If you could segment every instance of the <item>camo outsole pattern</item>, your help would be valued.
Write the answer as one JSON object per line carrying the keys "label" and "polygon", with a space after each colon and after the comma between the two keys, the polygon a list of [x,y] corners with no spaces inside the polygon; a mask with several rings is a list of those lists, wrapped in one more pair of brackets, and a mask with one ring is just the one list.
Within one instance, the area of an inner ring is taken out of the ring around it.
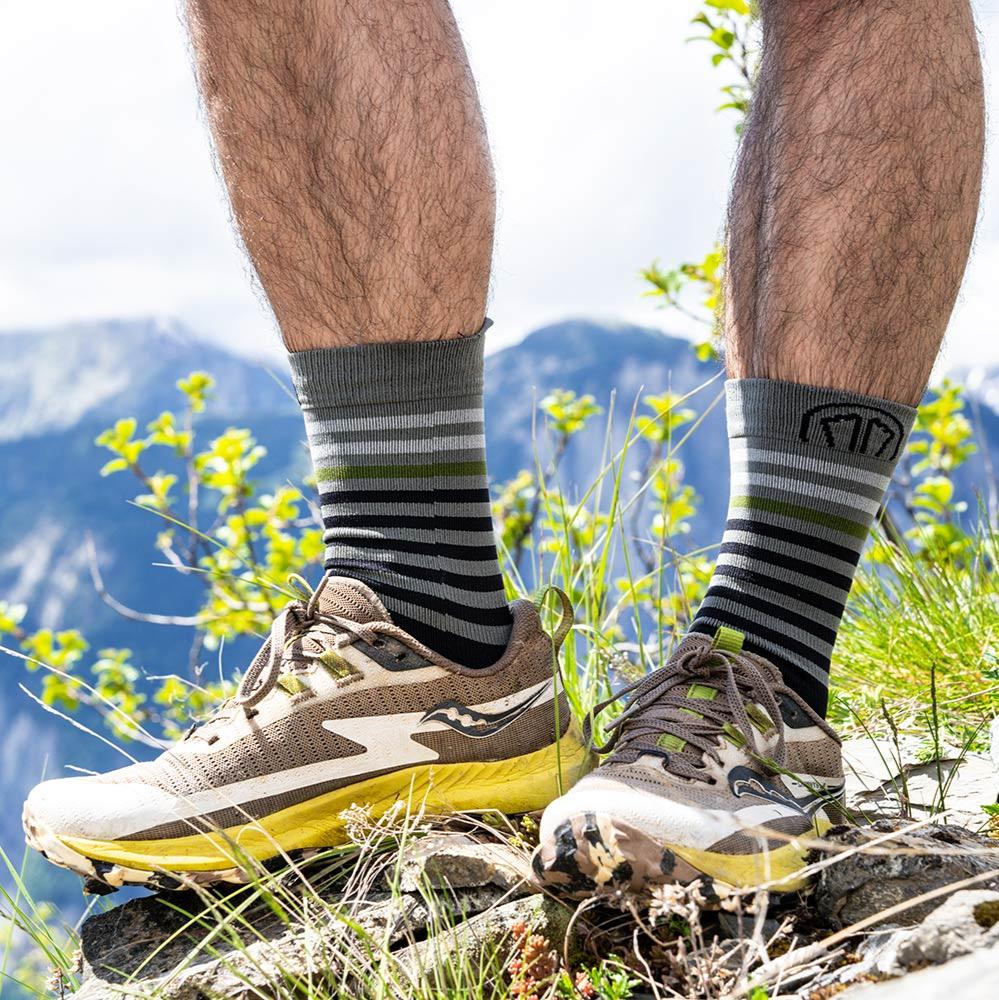
{"label": "camo outsole pattern", "polygon": [[540,885],[558,895],[581,899],[620,892],[635,894],[659,884],[689,884],[695,881],[710,883],[711,878],[674,853],[628,825],[592,812],[585,812],[562,822],[547,843],[537,849],[532,860],[534,874]]}

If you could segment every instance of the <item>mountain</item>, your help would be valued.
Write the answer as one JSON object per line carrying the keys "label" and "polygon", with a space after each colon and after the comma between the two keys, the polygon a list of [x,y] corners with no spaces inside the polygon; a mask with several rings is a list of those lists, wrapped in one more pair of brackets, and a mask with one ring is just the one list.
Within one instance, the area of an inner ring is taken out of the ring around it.
{"label": "mountain", "polygon": [[[218,383],[214,398],[198,429],[202,441],[233,425],[250,427],[269,453],[255,471],[261,486],[301,480],[308,466],[302,422],[284,369],[272,374],[265,366],[202,341],[178,323],[142,319],[0,334],[0,599],[29,606],[28,627],[81,628],[94,648],[127,646],[152,675],[184,669],[190,637],[186,630],[127,622],[101,601],[91,585],[84,539],[91,532],[108,589],[127,606],[165,614],[189,614],[196,609],[197,582],[152,564],[159,558],[151,543],[160,522],[126,502],[137,491],[125,474],[102,479],[97,472],[108,455],[93,444],[97,434],[120,416],[136,416],[142,424],[180,402],[175,382],[196,368],[210,372]],[[487,357],[488,454],[491,476],[499,483],[534,465],[533,448],[547,453],[543,430],[534,441],[536,404],[549,390],[564,388],[593,395],[604,410],[577,439],[560,468],[560,481],[571,496],[591,482],[599,466],[609,414],[616,443],[622,440],[637,399],[644,393],[689,392],[717,376],[717,365],[697,361],[687,342],[652,329],[573,319],[537,330],[519,344]],[[65,775],[67,765],[101,770],[125,762],[101,743],[45,713],[18,689],[19,682],[35,683],[18,661],[4,656],[0,676],[0,792],[9,806],[0,816],[0,842],[17,860],[21,850],[19,807],[27,788],[44,775]],[[689,481],[702,497],[695,541],[707,543],[720,534],[727,500],[727,465],[723,407],[716,404],[681,453]],[[78,899],[78,884],[72,876],[38,865],[34,878],[50,898]],[[960,487],[967,497],[984,481],[981,456],[969,463]],[[999,416],[983,398],[980,410],[988,440],[999,447]],[[691,400],[690,406],[702,413],[722,389],[718,378]],[[226,664],[235,668],[247,651],[245,645],[225,649]],[[999,378],[999,371],[980,383],[991,387]]]}
{"label": "mountain", "polygon": [[79,323],[44,331],[7,331],[1,335],[0,346],[4,362],[0,372],[0,442],[34,438],[98,422],[104,424],[131,412],[150,417],[177,404],[175,381],[196,367],[214,373],[218,380],[211,410],[221,418],[233,419],[249,413],[297,412],[288,387],[277,382],[262,366],[237,357],[198,338],[174,320],[150,319]]}

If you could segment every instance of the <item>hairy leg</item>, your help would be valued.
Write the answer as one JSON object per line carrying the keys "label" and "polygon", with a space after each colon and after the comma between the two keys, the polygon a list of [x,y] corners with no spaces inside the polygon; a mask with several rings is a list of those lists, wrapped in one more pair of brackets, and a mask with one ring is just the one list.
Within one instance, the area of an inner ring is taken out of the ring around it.
{"label": "hairy leg", "polygon": [[305,420],[324,526],[325,568],[331,575],[358,579],[378,595],[397,625],[437,654],[470,667],[487,667],[503,656],[512,627],[492,526],[485,455],[482,395],[483,336],[474,336],[483,326],[495,223],[493,177],[475,88],[447,0],[187,0],[200,83],[237,223],[280,326]]}
{"label": "hairy leg", "polygon": [[447,0],[187,0],[187,12],[196,53],[199,80],[237,224],[290,351],[391,341],[440,339],[475,333],[483,324],[491,259],[494,217],[493,176],[475,87]]}
{"label": "hairy leg", "polygon": [[777,379],[858,392],[914,405],[922,394],[947,324],[965,267],[978,208],[984,141],[983,81],[970,0],[763,0],[764,55],[753,108],[745,133],[731,201],[726,336],[728,367],[732,377]]}
{"label": "hairy leg", "polygon": [[943,336],[964,270],[977,211],[983,152],[983,88],[976,36],[968,0],[761,0],[765,52],[731,198],[726,307],[727,401],[731,469],[729,513],[712,580],[690,629],[713,635],[722,625],[739,631],[747,648],[779,666],[786,682],[820,712],[824,711],[833,648],[861,550],[883,500]]}

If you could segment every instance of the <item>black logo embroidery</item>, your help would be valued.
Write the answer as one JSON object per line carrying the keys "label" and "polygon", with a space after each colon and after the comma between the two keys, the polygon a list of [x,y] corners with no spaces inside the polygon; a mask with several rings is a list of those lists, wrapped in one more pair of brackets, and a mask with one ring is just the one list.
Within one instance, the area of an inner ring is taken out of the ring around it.
{"label": "black logo embroidery", "polygon": [[799,436],[803,442],[890,461],[896,457],[903,443],[904,431],[900,422],[891,414],[876,407],[856,404],[826,404],[809,409],[803,416]]}

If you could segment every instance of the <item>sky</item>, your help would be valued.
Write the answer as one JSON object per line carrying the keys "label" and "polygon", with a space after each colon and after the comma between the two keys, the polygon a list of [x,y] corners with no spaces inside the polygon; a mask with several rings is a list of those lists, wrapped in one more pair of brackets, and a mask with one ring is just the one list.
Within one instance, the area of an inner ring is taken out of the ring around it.
{"label": "sky", "polygon": [[[248,265],[237,248],[198,104],[184,32],[172,0],[49,0],[43,5],[0,0],[0,127],[5,143],[0,169],[0,328],[42,326],[82,319],[153,314],[177,317],[202,334],[250,355],[276,353],[280,345],[271,317],[251,285]],[[499,216],[491,306],[493,348],[515,341],[542,323],[574,316],[626,320],[689,334],[694,328],[677,315],[661,312],[644,294],[639,269],[656,259],[667,265],[702,255],[718,234],[735,145],[731,114],[715,114],[723,72],[711,68],[705,46],[685,43],[697,0],[454,0],[487,118],[498,178]],[[948,338],[944,364],[999,364],[995,319],[999,286],[999,171],[990,169],[973,257]],[[990,160],[999,162],[999,0],[976,0],[989,77]]]}

